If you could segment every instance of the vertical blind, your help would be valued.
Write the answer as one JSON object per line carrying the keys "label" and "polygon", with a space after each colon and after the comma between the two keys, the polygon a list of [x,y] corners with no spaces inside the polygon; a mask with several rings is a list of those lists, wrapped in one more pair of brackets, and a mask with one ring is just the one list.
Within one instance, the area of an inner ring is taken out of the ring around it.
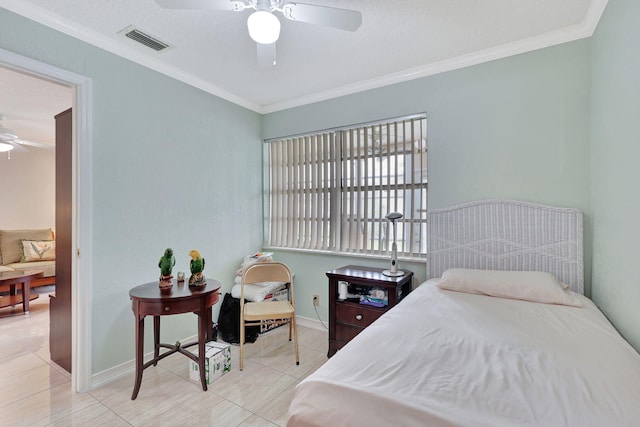
{"label": "vertical blind", "polygon": [[390,249],[393,238],[392,228],[384,217],[390,212],[400,212],[404,217],[397,222],[397,236],[398,252],[406,256],[419,257],[426,254],[427,162],[426,117],[420,115],[399,119],[325,131],[312,134],[269,141],[269,246],[366,254],[384,254]]}

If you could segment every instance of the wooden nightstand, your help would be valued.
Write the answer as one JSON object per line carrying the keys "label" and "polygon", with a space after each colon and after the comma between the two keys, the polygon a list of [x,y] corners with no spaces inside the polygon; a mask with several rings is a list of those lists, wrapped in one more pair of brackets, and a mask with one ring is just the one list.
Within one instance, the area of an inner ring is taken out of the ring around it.
{"label": "wooden nightstand", "polygon": [[[412,284],[413,272],[403,269],[406,275],[399,277],[389,277],[382,274],[383,268],[378,268],[348,265],[326,273],[329,280],[329,344],[328,357],[330,357],[381,315],[395,305],[412,290]],[[340,300],[338,290],[339,282],[346,282],[350,293],[355,297]],[[358,295],[371,296],[369,303],[383,306],[367,305],[359,301]]]}

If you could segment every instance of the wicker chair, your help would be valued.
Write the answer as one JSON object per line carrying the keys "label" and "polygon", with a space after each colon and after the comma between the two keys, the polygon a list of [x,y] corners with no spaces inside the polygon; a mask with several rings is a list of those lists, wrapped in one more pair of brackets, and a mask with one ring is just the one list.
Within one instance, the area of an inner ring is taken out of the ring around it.
{"label": "wicker chair", "polygon": [[[277,262],[267,262],[254,264],[247,268],[243,274],[241,284],[240,309],[240,370],[243,371],[244,356],[245,326],[268,324],[278,325],[289,324],[289,341],[293,338],[295,349],[296,364],[299,365],[299,355],[297,334],[295,318],[293,276],[287,265]],[[277,281],[286,283],[289,290],[289,300],[279,301],[245,302],[244,295],[244,286],[247,284]]]}

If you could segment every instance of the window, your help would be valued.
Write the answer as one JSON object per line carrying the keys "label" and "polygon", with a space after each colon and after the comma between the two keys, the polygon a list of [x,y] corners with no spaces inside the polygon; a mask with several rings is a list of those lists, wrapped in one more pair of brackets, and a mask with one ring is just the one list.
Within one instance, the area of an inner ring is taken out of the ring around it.
{"label": "window", "polygon": [[421,115],[330,130],[310,134],[267,141],[269,164],[269,192],[267,201],[268,225],[268,246],[360,254],[387,254],[393,240],[392,228],[384,216],[391,212],[400,212],[404,217],[397,221],[397,241],[399,257],[423,257],[426,253],[427,161],[426,115]]}

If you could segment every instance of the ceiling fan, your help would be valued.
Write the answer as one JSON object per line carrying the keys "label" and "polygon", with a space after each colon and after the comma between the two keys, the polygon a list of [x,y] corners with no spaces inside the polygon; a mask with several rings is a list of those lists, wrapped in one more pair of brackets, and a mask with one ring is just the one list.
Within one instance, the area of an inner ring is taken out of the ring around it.
{"label": "ceiling fan", "polygon": [[359,11],[300,3],[290,2],[286,0],[156,0],[156,3],[162,7],[170,9],[202,9],[241,12],[247,9],[255,10],[248,18],[247,23],[249,34],[257,44],[258,64],[264,67],[276,66],[276,55],[275,42],[279,39],[280,27],[280,22],[274,12],[279,12],[286,18],[290,20],[309,23],[349,31],[356,31],[362,23],[362,16]]}
{"label": "ceiling fan", "polygon": [[7,117],[3,114],[0,114],[0,152],[8,152],[10,157],[10,152],[15,149],[16,151],[25,152],[29,151],[22,146],[31,146],[39,148],[52,149],[55,147],[50,144],[29,141],[20,139],[14,130],[4,127],[1,121]]}

